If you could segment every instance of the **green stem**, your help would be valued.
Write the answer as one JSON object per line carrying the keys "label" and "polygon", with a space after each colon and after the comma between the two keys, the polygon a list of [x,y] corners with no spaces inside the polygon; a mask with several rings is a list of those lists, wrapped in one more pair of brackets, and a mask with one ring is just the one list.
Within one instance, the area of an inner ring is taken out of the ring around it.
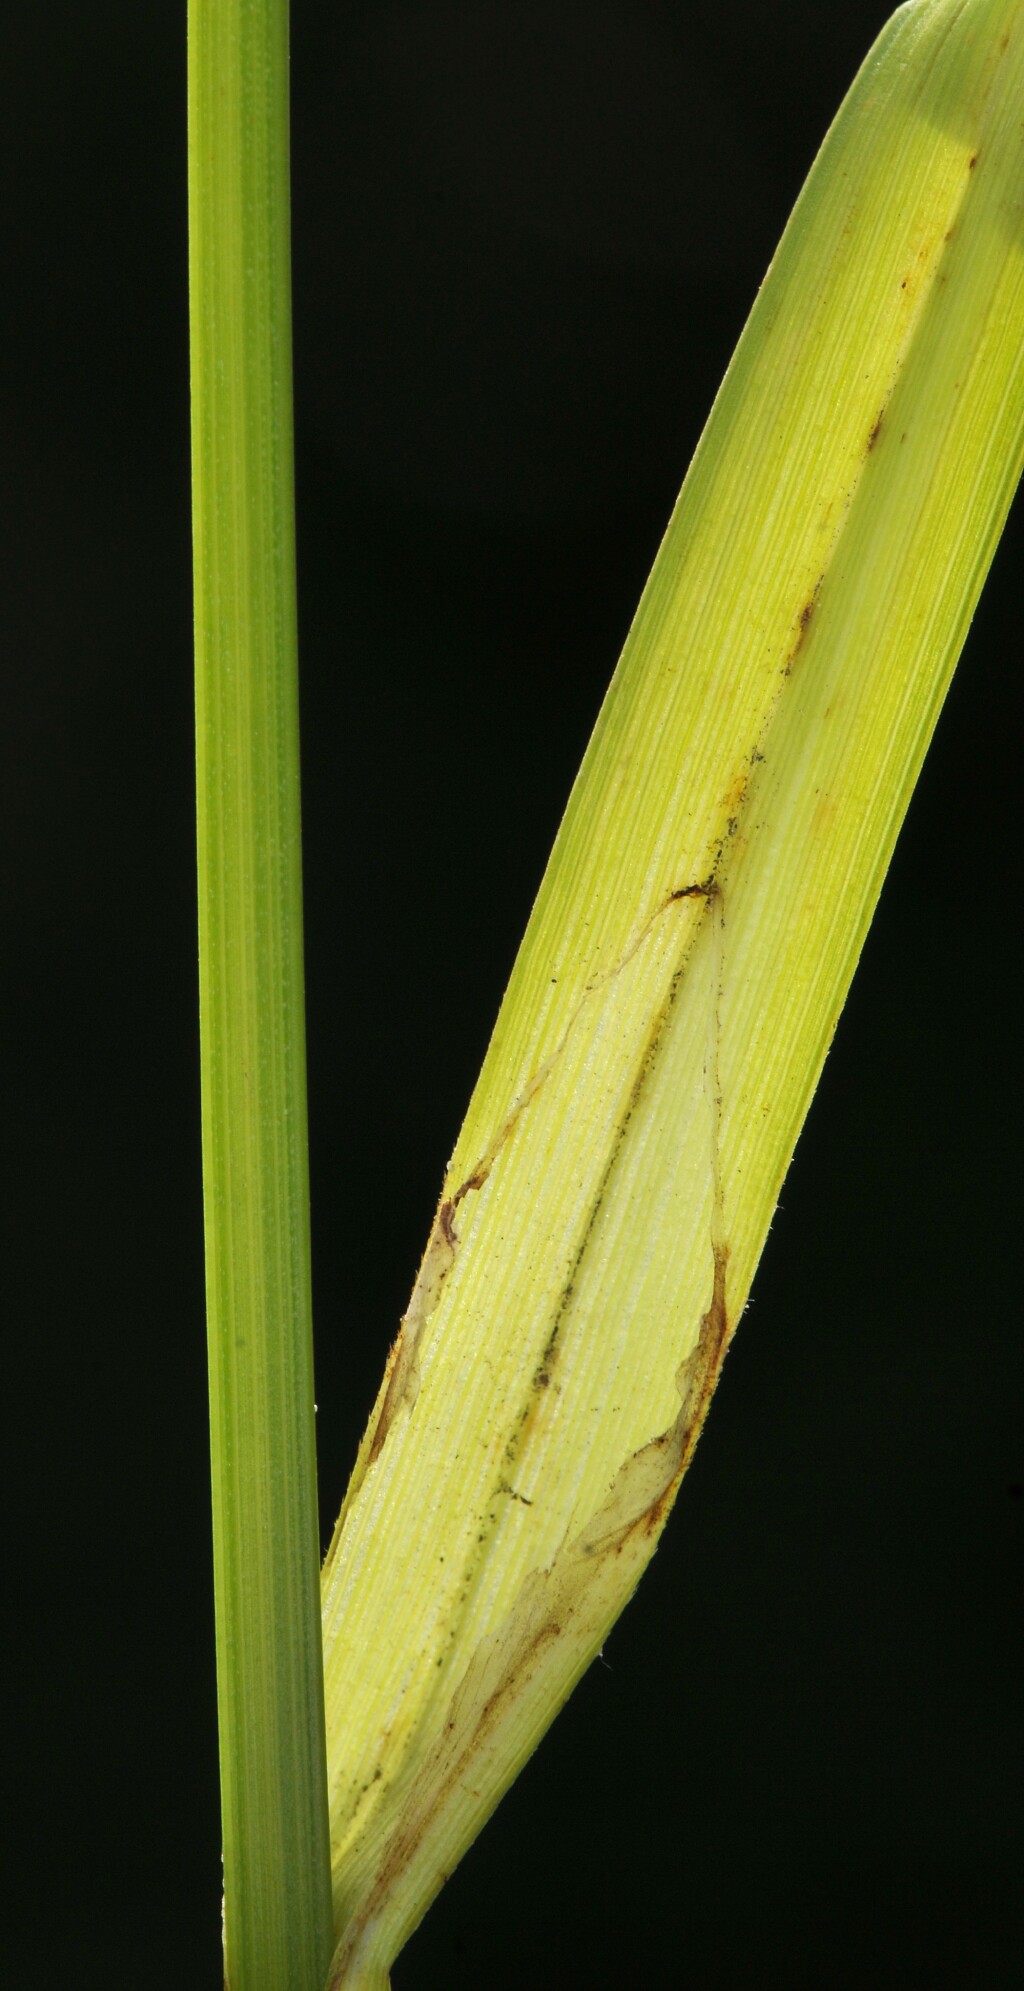
{"label": "green stem", "polygon": [[232,1991],[322,1991],[332,1948],[313,1399],[303,993],[290,334],[287,0],[188,0],[189,189],[202,1103],[218,1685],[225,1886],[225,1969]]}

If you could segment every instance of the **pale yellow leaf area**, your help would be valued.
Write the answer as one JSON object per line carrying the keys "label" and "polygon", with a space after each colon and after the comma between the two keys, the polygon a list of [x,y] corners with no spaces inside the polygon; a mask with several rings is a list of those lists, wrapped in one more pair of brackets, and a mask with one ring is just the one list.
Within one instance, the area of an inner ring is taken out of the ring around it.
{"label": "pale yellow leaf area", "polygon": [[866,62],[828,138],[765,281],[676,508],[575,786],[450,1167],[416,1289],[361,1451],[322,1578],[338,1985],[384,1984],[390,1961],[585,1669],[634,1588],[666,1519],[747,1293],[926,747],[1020,470],[1024,427],[1021,104],[1024,100],[1024,10],[1020,0],[920,0],[897,14]]}

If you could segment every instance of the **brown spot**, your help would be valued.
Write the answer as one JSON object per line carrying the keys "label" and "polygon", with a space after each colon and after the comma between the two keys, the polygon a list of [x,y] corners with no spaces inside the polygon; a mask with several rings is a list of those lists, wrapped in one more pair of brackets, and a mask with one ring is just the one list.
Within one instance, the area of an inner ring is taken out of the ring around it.
{"label": "brown spot", "polygon": [[968,161],[968,170],[973,172],[978,162],[979,153],[975,152]]}
{"label": "brown spot", "polygon": [[750,779],[749,767],[742,767],[735,775],[718,803],[728,818],[737,816],[745,801]]}
{"label": "brown spot", "polygon": [[884,408],[879,412],[869,433],[867,441],[867,453],[873,451],[882,429],[884,420]]}
{"label": "brown spot", "polygon": [[819,836],[825,831],[836,814],[837,805],[834,794],[827,789],[823,793],[819,793],[811,823],[811,836]]}

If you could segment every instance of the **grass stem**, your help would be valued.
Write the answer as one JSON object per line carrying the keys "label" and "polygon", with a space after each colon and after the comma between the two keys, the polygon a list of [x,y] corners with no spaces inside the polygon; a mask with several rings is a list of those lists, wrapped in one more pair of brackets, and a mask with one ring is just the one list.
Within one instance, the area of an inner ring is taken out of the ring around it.
{"label": "grass stem", "polygon": [[326,1786],[312,1358],[302,938],[291,376],[287,0],[188,0],[189,192],[202,1107],[218,1684],[225,1891],[225,1974],[232,1991],[322,1991],[331,1953],[330,1864]]}

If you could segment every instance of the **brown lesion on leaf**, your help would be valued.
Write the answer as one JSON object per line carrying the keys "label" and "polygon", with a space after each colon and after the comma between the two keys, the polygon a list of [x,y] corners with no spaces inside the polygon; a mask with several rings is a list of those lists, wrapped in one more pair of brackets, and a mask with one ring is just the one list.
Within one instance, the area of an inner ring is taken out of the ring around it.
{"label": "brown lesion on leaf", "polygon": [[[664,1034],[679,992],[686,965],[685,960],[677,966],[663,1005],[653,1022],[638,1065],[607,1162],[598,1185],[574,1259],[554,1313],[543,1349],[530,1378],[528,1391],[505,1447],[506,1466],[515,1467],[538,1419],[547,1392],[558,1388],[557,1371],[564,1326],[572,1305],[578,1278],[635,1110],[657,1060]],[[712,1240],[715,1268],[715,1296],[721,1279],[721,1304],[713,1296],[710,1314],[724,1318],[724,1270],[727,1253],[717,1242],[722,1230],[722,1197],[718,1152],[721,1103],[716,1048],[709,1046],[706,1080],[711,1114]],[[673,897],[699,897],[707,903],[714,919],[715,969],[712,979],[712,1040],[717,1047],[721,971],[722,890],[713,873],[701,882],[677,890]],[[653,1443],[662,1450],[672,1447],[675,1427]],[[707,1340],[707,1322],[702,1322],[700,1336]]]}
{"label": "brown lesion on leaf", "polygon": [[816,610],[818,598],[824,579],[823,571],[815,582],[813,587],[802,603],[796,619],[796,638],[783,664],[783,675],[789,676],[805,644]]}
{"label": "brown lesion on leaf", "polygon": [[[715,1248],[712,1295],[700,1324],[696,1345],[677,1373],[681,1409],[670,1428],[624,1462],[601,1508],[578,1537],[565,1543],[549,1566],[531,1571],[501,1623],[475,1649],[441,1720],[436,1738],[379,1849],[368,1892],[351,1914],[332,1964],[329,1986],[339,1986],[356,1963],[398,1881],[423,1856],[424,1846],[458,1793],[474,1787],[485,1818],[501,1795],[509,1776],[494,1772],[497,1732],[516,1702],[526,1695],[557,1643],[572,1634],[562,1695],[576,1676],[578,1653],[597,1652],[611,1624],[630,1596],[670,1508],[697,1441],[730,1339],[726,1284],[728,1249]],[[450,1849],[445,1864],[424,1879],[423,1906],[437,1893],[450,1866]],[[611,1571],[621,1572],[608,1587]]]}
{"label": "brown lesion on leaf", "polygon": [[866,453],[870,454],[875,448],[882,430],[885,416],[884,406],[878,413],[867,438]]}
{"label": "brown lesion on leaf", "polygon": [[690,884],[672,891],[669,895],[668,903],[672,903],[689,898],[710,898],[716,893],[718,888],[713,874],[699,883]]}
{"label": "brown lesion on leaf", "polygon": [[[570,1311],[577,1280],[626,1139],[630,1124],[659,1055],[668,1022],[677,1000],[686,964],[685,960],[675,970],[663,1003],[650,1028],[611,1147],[568,1278],[563,1288],[543,1352],[532,1379],[533,1391],[546,1389],[550,1386],[558,1356],[564,1323]],[[720,888],[713,873],[702,882],[677,889],[671,899],[700,898],[709,905],[719,900]],[[520,1443],[529,1417],[529,1411],[519,1421],[517,1432]]]}
{"label": "brown lesion on leaf", "polygon": [[727,1274],[729,1251],[728,1244],[718,1243],[713,1248],[714,1273],[711,1300],[702,1317],[695,1351],[681,1366],[676,1379],[681,1397],[681,1407],[675,1423],[685,1432],[684,1447],[679,1476],[688,1465],[704,1422],[731,1337],[727,1303]]}
{"label": "brown lesion on leaf", "polygon": [[980,155],[980,151],[975,151],[968,161],[968,171],[973,172],[977,165]]}
{"label": "brown lesion on leaf", "polygon": [[453,1210],[457,1209],[469,1192],[482,1189],[498,1156],[511,1137],[523,1115],[563,1053],[581,1014],[593,997],[620,975],[673,904],[686,899],[711,897],[716,889],[713,871],[702,880],[671,889],[633,935],[619,958],[587,984],[554,1049],[522,1087],[490,1145],[471,1172],[454,1191],[450,1199]]}
{"label": "brown lesion on leaf", "polygon": [[[502,1619],[476,1646],[438,1722],[415,1776],[391,1820],[379,1824],[368,1892],[354,1904],[333,1962],[330,1985],[338,1986],[359,1962],[400,1879],[417,1863],[423,1869],[422,1906],[433,1896],[450,1864],[450,1853],[431,1871],[430,1845],[451,1805],[469,1788],[479,1800],[482,1821],[501,1795],[510,1773],[503,1766],[499,1731],[518,1702],[534,1693],[554,1708],[575,1681],[582,1661],[595,1653],[630,1595],[653,1550],[695,1448],[735,1325],[729,1318],[728,1269],[720,1159],[721,1086],[718,1065],[724,921],[722,889],[713,875],[700,886],[681,888],[678,896],[705,898],[712,922],[713,968],[705,1076],[710,1114],[712,1283],[692,1349],[675,1373],[680,1407],[670,1426],[623,1461],[598,1509],[578,1533],[564,1541],[549,1563],[530,1571]],[[677,964],[670,991],[651,1029],[585,1234],[589,1237],[625,1132],[654,1060],[685,968],[686,959]],[[523,1416],[527,1421],[537,1411],[537,1391],[549,1385],[562,1315],[571,1302],[576,1277],[571,1271]],[[531,1504],[515,1487],[515,1460],[523,1419],[506,1448],[506,1468],[495,1494]],[[563,1662],[553,1656],[561,1643]]]}
{"label": "brown lesion on leaf", "polygon": [[418,1353],[423,1326],[436,1307],[455,1261],[460,1239],[454,1223],[456,1198],[442,1200],[427,1246],[410,1302],[398,1336],[389,1356],[386,1384],[365,1458],[364,1470],[374,1463],[382,1449],[398,1409],[403,1402],[414,1404],[419,1386]]}
{"label": "brown lesion on leaf", "polygon": [[656,1537],[663,1527],[699,1439],[735,1324],[729,1322],[726,1285],[728,1246],[715,1245],[713,1287],[710,1304],[702,1316],[696,1344],[677,1372],[676,1384],[681,1399],[679,1412],[671,1425],[630,1460],[624,1472],[651,1465],[658,1467],[658,1486],[642,1508],[615,1528],[601,1533],[599,1515],[587,1531],[582,1551],[588,1556],[622,1554],[634,1536]]}
{"label": "brown lesion on leaf", "polygon": [[[425,1325],[439,1303],[461,1243],[454,1216],[468,1195],[484,1187],[499,1155],[511,1137],[522,1116],[562,1054],[585,1004],[621,972],[671,906],[687,899],[713,900],[718,890],[713,868],[705,878],[671,889],[640,928],[615,964],[586,988],[555,1049],[523,1087],[487,1151],[449,1197],[441,1200],[410,1303],[390,1354],[372,1435],[364,1444],[346,1501],[347,1505],[364,1473],[378,1459],[402,1403],[414,1404],[419,1386],[419,1346]],[[542,1391],[550,1387],[561,1319],[571,1303],[574,1276],[570,1274],[548,1343],[532,1376],[532,1390]],[[668,1002],[654,1027],[616,1144],[617,1150],[649,1067],[657,1041],[675,994],[676,978]],[[604,1195],[601,1187],[577,1261],[581,1257]],[[748,777],[740,777],[740,800]],[[721,844],[715,855],[715,864],[720,860]]]}
{"label": "brown lesion on leaf", "polygon": [[[512,1641],[512,1653],[503,1667],[500,1651],[475,1654],[449,1705],[442,1727],[376,1864],[368,1892],[346,1923],[331,1962],[326,1991],[335,1991],[358,1975],[365,1941],[373,1932],[385,1903],[400,1878],[411,1867],[427,1836],[455,1792],[464,1787],[471,1773],[479,1775],[479,1758],[515,1694],[537,1668],[547,1649],[561,1638],[572,1613],[571,1605],[546,1615],[535,1611],[525,1636]],[[440,1864],[431,1879],[424,1910],[449,1877],[449,1866]],[[545,1577],[541,1571],[526,1581],[535,1590]],[[484,1642],[494,1648],[494,1639]]]}
{"label": "brown lesion on leaf", "polygon": [[453,1209],[457,1208],[469,1192],[480,1190],[486,1182],[490,1173],[491,1161],[480,1164],[474,1172],[464,1180],[455,1192],[451,1199],[451,1204]]}

